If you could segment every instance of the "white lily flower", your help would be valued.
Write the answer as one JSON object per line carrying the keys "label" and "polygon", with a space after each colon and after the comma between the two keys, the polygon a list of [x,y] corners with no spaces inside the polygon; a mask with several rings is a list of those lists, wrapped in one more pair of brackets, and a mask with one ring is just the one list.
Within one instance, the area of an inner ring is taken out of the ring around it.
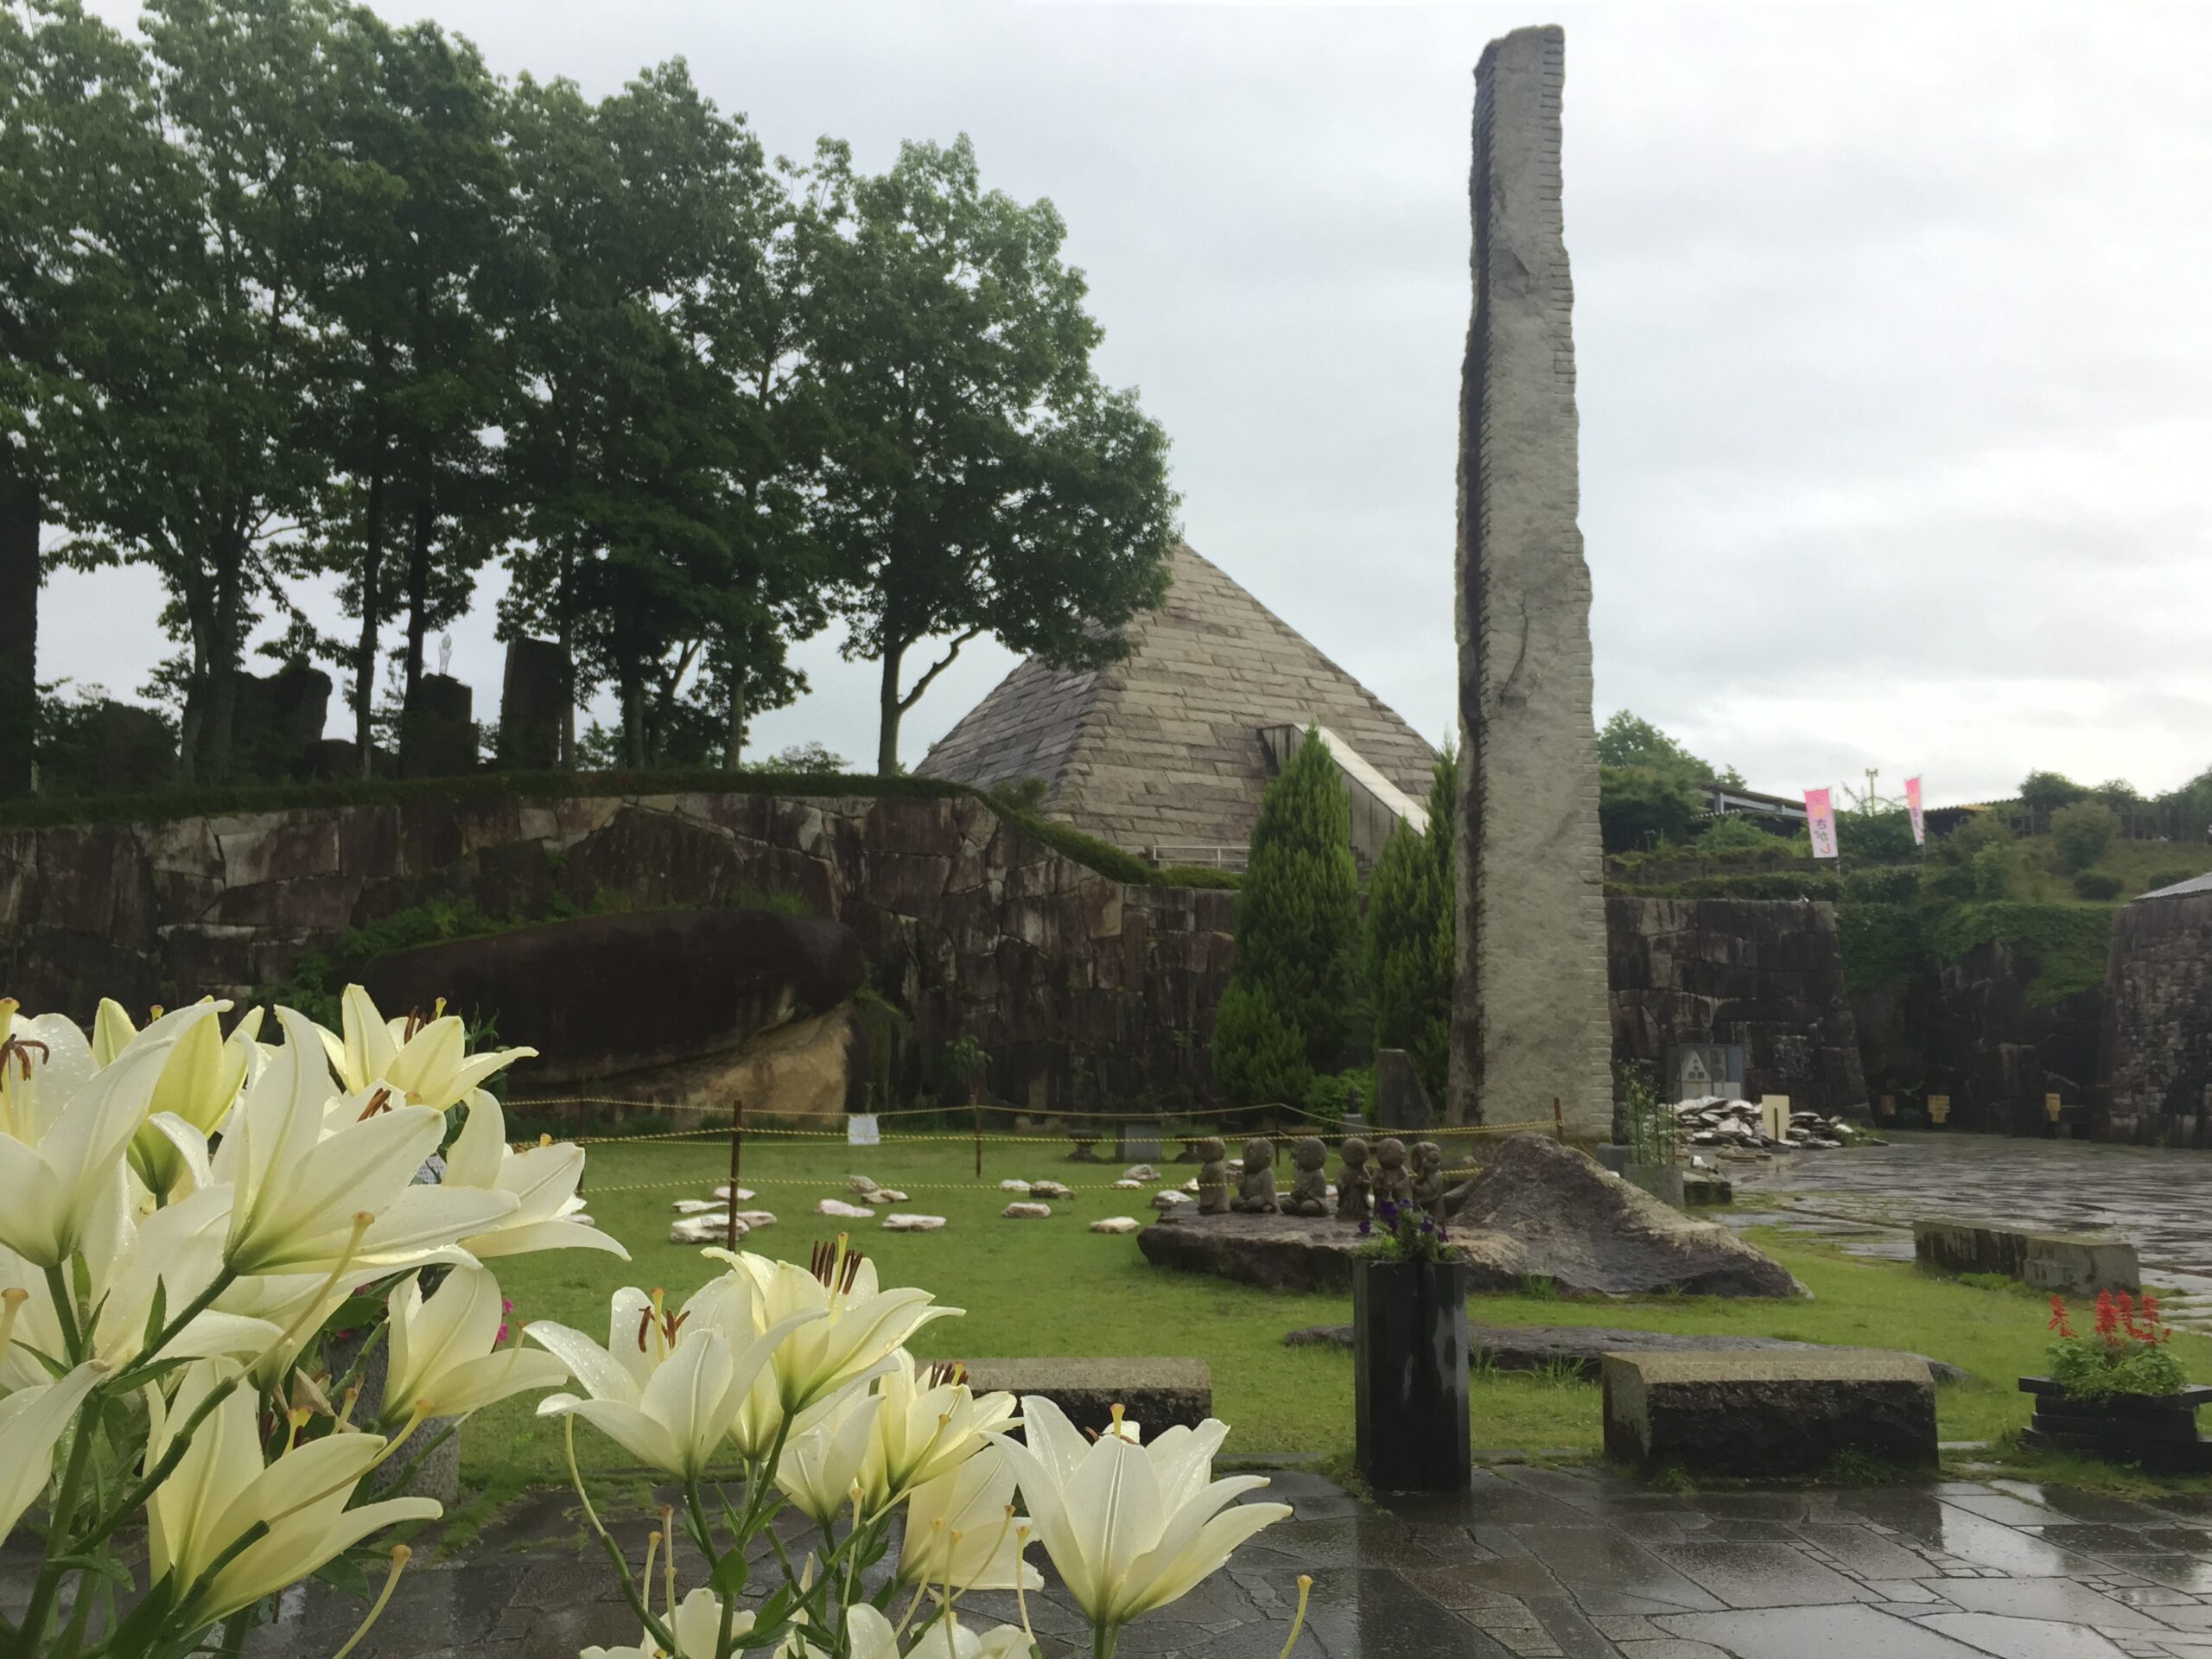
{"label": "white lily flower", "polygon": [[524,1332],[560,1358],[589,1398],[560,1393],[540,1402],[538,1414],[582,1416],[652,1466],[690,1479],[702,1471],[716,1452],[758,1377],[767,1370],[779,1344],[803,1325],[823,1317],[818,1311],[804,1310],[736,1343],[721,1329],[705,1323],[683,1330],[690,1313],[667,1313],[659,1297],[627,1287],[612,1298],[609,1338],[604,1348],[571,1328],[550,1321],[532,1321]]}
{"label": "white lily flower", "polygon": [[112,1200],[124,1152],[143,1117],[166,1058],[167,1045],[155,1044],[135,1049],[76,1089],[57,1109],[50,1109],[57,1090],[45,1090],[44,1063],[17,1049],[8,1053],[10,1082],[21,1086],[10,1116],[11,1128],[36,1135],[33,1141],[15,1133],[0,1134],[0,1243],[41,1268],[60,1266],[79,1249],[98,1205]]}
{"label": "white lily flower", "polygon": [[[249,1388],[235,1386],[198,1427],[176,1466],[148,1503],[148,1543],[151,1580],[173,1580],[178,1595],[192,1598],[180,1611],[188,1629],[213,1622],[308,1575],[368,1534],[396,1522],[438,1517],[441,1505],[427,1497],[398,1497],[347,1509],[354,1487],[385,1452],[380,1436],[342,1431],[297,1446],[264,1465],[256,1424],[257,1397]],[[150,1469],[166,1454],[171,1438],[207,1395],[237,1372],[226,1361],[200,1361],[185,1369],[175,1400],[164,1403],[157,1389],[147,1390],[150,1421],[146,1459]],[[264,1522],[269,1530],[200,1584],[218,1559],[245,1533]]]}
{"label": "white lily flower", "polygon": [[443,1185],[510,1193],[517,1199],[517,1207],[489,1230],[463,1238],[461,1247],[482,1260],[560,1248],[595,1249],[630,1259],[620,1242],[592,1225],[571,1219],[584,1210],[584,1200],[575,1193],[585,1166],[585,1149],[572,1144],[535,1147],[518,1153],[507,1143],[503,1108],[489,1092],[479,1090],[470,1096],[465,1124],[448,1153]]}
{"label": "white lily flower", "polygon": [[908,1500],[904,1542],[897,1572],[900,1583],[942,1588],[949,1583],[955,1591],[1041,1588],[1042,1575],[1023,1558],[1027,1520],[1015,1513],[1016,1472],[1001,1442],[993,1442],[948,1472],[915,1488]]}
{"label": "white lily flower", "polygon": [[826,1529],[854,1503],[879,1415],[885,1403],[879,1395],[847,1395],[825,1419],[788,1439],[777,1463],[776,1484],[803,1513]]}
{"label": "white lily flower", "polygon": [[[706,1587],[692,1589],[675,1608],[666,1621],[677,1645],[673,1655],[660,1648],[649,1630],[643,1634],[639,1645],[609,1648],[595,1646],[582,1649],[579,1659],[716,1659],[721,1637],[723,1608],[721,1599]],[[731,1615],[731,1634],[739,1638],[749,1634],[755,1623],[755,1614],[740,1609]]]}
{"label": "white lily flower", "polygon": [[[519,1202],[510,1193],[414,1184],[413,1176],[443,1137],[443,1115],[425,1106],[372,1106],[360,1121],[326,1135],[323,1121],[332,1081],[317,1027],[290,1008],[277,1009],[285,1046],[246,1090],[208,1165],[211,1182],[230,1185],[234,1194],[226,1262],[240,1274],[330,1272],[345,1258],[369,1268],[472,1260],[455,1243],[512,1213]],[[172,1135],[188,1146],[195,1132],[165,1118]],[[357,1239],[354,1217],[365,1213],[372,1221]]]}
{"label": "white lily flower", "polygon": [[1224,1563],[1236,1546],[1292,1510],[1281,1503],[1234,1503],[1237,1497],[1268,1484],[1260,1476],[1211,1479],[1211,1460],[1227,1432],[1227,1424],[1209,1418],[1197,1431],[1178,1425],[1141,1447],[1116,1433],[1087,1442],[1048,1398],[1026,1395],[1022,1402],[1026,1445],[1004,1444],[1035,1519],[1036,1533],[1075,1600],[1099,1630],[1116,1631],[1133,1619],[1181,1597]]}
{"label": "white lily flower", "polygon": [[893,1365],[874,1385],[884,1405],[875,1425],[861,1478],[868,1514],[879,1513],[915,1486],[939,1477],[965,1460],[989,1437],[1017,1426],[1017,1401],[1008,1393],[976,1396],[957,1371],[933,1366],[924,1371],[903,1347],[892,1355]]}
{"label": "white lily flower", "polygon": [[95,1362],[81,1364],[60,1379],[19,1389],[0,1399],[0,1541],[6,1539],[26,1509],[44,1488],[51,1476],[54,1452],[79,1404],[106,1369]]}
{"label": "white lily flower", "polygon": [[[1028,1659],[1032,1646],[1028,1636],[1019,1627],[1003,1624],[986,1630],[958,1623],[957,1617],[946,1615],[933,1621],[906,1651],[905,1659]],[[889,1618],[866,1602],[848,1607],[846,1630],[853,1659],[902,1659],[895,1630]]]}
{"label": "white lily flower", "polygon": [[494,1274],[481,1268],[459,1267],[426,1300],[417,1277],[411,1275],[387,1298],[387,1369],[383,1405],[384,1423],[394,1427],[418,1409],[427,1417],[459,1417],[527,1389],[554,1387],[568,1380],[568,1367],[556,1357],[515,1347],[501,1351],[495,1346],[502,1319],[502,1296]]}
{"label": "white lily flower", "polygon": [[813,1271],[755,1255],[714,1248],[702,1253],[729,1264],[730,1270],[692,1299],[702,1319],[739,1333],[762,1332],[800,1312],[815,1316],[794,1329],[776,1354],[773,1369],[758,1378],[732,1433],[741,1453],[749,1459],[766,1457],[788,1418],[795,1433],[806,1428],[805,1414],[848,1389],[882,1375],[895,1364],[893,1357],[917,1329],[934,1319],[959,1314],[963,1310],[934,1306],[932,1293],[911,1287],[880,1290],[874,1262],[841,1243],[835,1247],[817,1244]]}
{"label": "white lily flower", "polygon": [[333,1065],[348,1090],[358,1091],[383,1083],[403,1094],[407,1103],[442,1111],[467,1096],[492,1076],[521,1058],[535,1057],[537,1050],[524,1047],[467,1054],[465,1025],[457,1015],[442,1015],[425,1020],[415,1016],[386,1021],[362,986],[348,985],[341,996],[343,1037],[322,1030],[321,1037]]}
{"label": "white lily flower", "polygon": [[157,1040],[173,1021],[180,1023],[149,1105],[149,1122],[139,1126],[130,1148],[132,1168],[151,1192],[165,1195],[175,1192],[192,1169],[169,1132],[151,1119],[165,1116],[189,1124],[203,1136],[213,1135],[229,1115],[248,1076],[253,1039],[260,1023],[260,1009],[251,1010],[227,1039],[214,1016],[232,1006],[226,1001],[212,1001],[161,1017],[132,1041]]}
{"label": "white lily flower", "polygon": [[53,1120],[99,1069],[85,1034],[74,1023],[60,1014],[21,1017],[16,998],[0,998],[0,1135],[36,1145]]}

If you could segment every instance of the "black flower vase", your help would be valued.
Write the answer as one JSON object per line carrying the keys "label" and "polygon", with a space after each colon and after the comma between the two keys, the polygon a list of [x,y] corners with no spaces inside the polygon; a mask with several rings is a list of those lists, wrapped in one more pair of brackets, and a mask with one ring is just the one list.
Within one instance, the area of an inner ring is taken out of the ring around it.
{"label": "black flower vase", "polygon": [[1358,1465],[1370,1489],[1380,1491],[1461,1491],[1471,1485],[1465,1268],[1461,1262],[1395,1262],[1362,1257],[1355,1262],[1353,1283],[1357,1453]]}

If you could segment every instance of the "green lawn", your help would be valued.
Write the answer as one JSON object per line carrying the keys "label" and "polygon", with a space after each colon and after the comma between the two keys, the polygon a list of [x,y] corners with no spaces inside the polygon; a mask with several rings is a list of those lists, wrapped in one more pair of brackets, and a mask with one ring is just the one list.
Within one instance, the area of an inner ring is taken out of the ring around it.
{"label": "green lawn", "polygon": [[[862,1221],[855,1236],[888,1282],[925,1285],[967,1315],[927,1326],[914,1345],[923,1357],[1193,1355],[1211,1365],[1217,1412],[1233,1425],[1228,1455],[1314,1452],[1333,1465],[1348,1460],[1352,1436],[1351,1361],[1339,1349],[1286,1349],[1281,1338],[1294,1327],[1350,1320],[1349,1298],[1272,1293],[1153,1268],[1131,1237],[1090,1234],[1090,1220],[1118,1213],[1149,1221],[1148,1192],[1110,1190],[1120,1168],[1067,1163],[1059,1144],[985,1147],[985,1187],[974,1185],[972,1150],[957,1143],[912,1143],[859,1150],[829,1141],[755,1140],[745,1148],[745,1181],[782,1220],[748,1239],[750,1249],[797,1261],[842,1224],[812,1215],[817,1198],[844,1195],[846,1174],[861,1172],[912,1194],[911,1209],[949,1217],[942,1233],[899,1236]],[[1470,1305],[1476,1320],[1497,1325],[1592,1325],[1775,1337],[1910,1349],[1962,1366],[1971,1380],[1939,1389],[1940,1428],[1945,1440],[2001,1441],[2029,1415],[2014,1379],[2043,1370],[2043,1304],[2017,1290],[1980,1289],[1923,1275],[1906,1266],[1859,1261],[1789,1235],[1763,1233],[1758,1240],[1815,1292],[1813,1299],[1784,1302],[1673,1297],[1613,1301],[1490,1295]],[[623,1283],[665,1287],[676,1300],[707,1279],[715,1265],[665,1240],[674,1198],[704,1197],[727,1175],[726,1144],[664,1142],[594,1146],[585,1191],[596,1221],[632,1249],[631,1263],[593,1251],[555,1252],[495,1263],[520,1319],[554,1319],[603,1336],[608,1294]],[[1471,1389],[1472,1436],[1478,1447],[1595,1451],[1600,1437],[1599,1392],[1594,1384],[1478,1372]],[[463,1456],[473,1483],[499,1488],[564,1478],[559,1437],[521,1402],[482,1413],[466,1429]],[[1007,1221],[996,1181],[1007,1176],[1060,1179],[1079,1190],[1046,1221]],[[2177,1339],[2195,1376],[2212,1378],[2212,1344],[2188,1335]],[[578,1450],[597,1468],[620,1461],[607,1441],[581,1429]]]}

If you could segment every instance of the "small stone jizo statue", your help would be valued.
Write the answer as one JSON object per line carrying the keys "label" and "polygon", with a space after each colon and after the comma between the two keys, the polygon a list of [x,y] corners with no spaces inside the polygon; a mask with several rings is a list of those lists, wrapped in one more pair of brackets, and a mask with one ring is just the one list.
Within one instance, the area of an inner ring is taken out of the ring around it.
{"label": "small stone jizo statue", "polygon": [[1241,1213],[1278,1214],[1277,1192],[1274,1169],[1274,1147],[1266,1135],[1249,1138],[1244,1147],[1242,1175],[1239,1179],[1239,1195],[1231,1202],[1231,1208]]}
{"label": "small stone jizo statue", "polygon": [[1408,1152],[1403,1141],[1394,1136],[1382,1138],[1376,1144],[1375,1154],[1378,1167],[1375,1179],[1375,1197],[1378,1204],[1385,1200],[1399,1205],[1409,1205],[1412,1198],[1411,1179],[1407,1167]]}
{"label": "small stone jizo statue", "polygon": [[1230,1207],[1229,1178],[1225,1160],[1225,1145],[1220,1138],[1208,1136],[1198,1141],[1194,1147],[1202,1163],[1198,1173],[1198,1212],[1207,1215],[1228,1213]]}
{"label": "small stone jizo statue", "polygon": [[1349,1135],[1341,1144],[1342,1166],[1338,1179],[1337,1217],[1341,1222],[1366,1223],[1371,1218],[1374,1178],[1369,1166],[1370,1149],[1364,1139]]}
{"label": "small stone jizo statue", "polygon": [[1285,1214],[1309,1217],[1325,1217],[1329,1213],[1326,1173],[1327,1150],[1325,1144],[1317,1136],[1306,1136],[1296,1141],[1293,1154],[1297,1173],[1289,1199],[1281,1205]]}
{"label": "small stone jizo statue", "polygon": [[1412,1147],[1413,1176],[1411,1191],[1413,1203],[1440,1220],[1447,1185],[1443,1173],[1441,1148],[1433,1141],[1421,1141]]}

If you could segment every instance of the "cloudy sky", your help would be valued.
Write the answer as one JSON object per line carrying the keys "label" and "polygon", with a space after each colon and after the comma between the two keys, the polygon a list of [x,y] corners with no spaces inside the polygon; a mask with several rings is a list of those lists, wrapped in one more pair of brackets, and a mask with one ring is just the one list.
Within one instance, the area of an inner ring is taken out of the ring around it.
{"label": "cloudy sky", "polygon": [[[1932,803],[2005,793],[2032,766],[2165,788],[2212,764],[2212,8],[1973,6],[1306,7],[627,0],[387,0],[388,16],[429,13],[479,42],[498,71],[566,75],[604,94],[640,65],[681,54],[707,91],[788,154],[830,132],[881,168],[903,138],[973,135],[989,184],[1058,205],[1104,329],[1103,374],[1135,387],[1171,434],[1188,539],[1430,735],[1449,728],[1456,381],[1468,306],[1465,192],[1472,67],[1486,38],[1529,22],[1567,25],[1566,223],[1577,289],[1584,531],[1594,579],[1598,712],[1630,707],[1771,790],[1923,772]],[[60,574],[50,588],[41,673],[130,688],[163,654],[148,579]],[[760,725],[765,748],[813,738],[854,759],[873,753],[873,670],[839,662],[834,635],[801,648],[815,692]],[[1005,652],[972,648],[906,723],[909,764],[1012,664]],[[499,667],[489,593],[453,639],[453,671],[494,702]]]}

